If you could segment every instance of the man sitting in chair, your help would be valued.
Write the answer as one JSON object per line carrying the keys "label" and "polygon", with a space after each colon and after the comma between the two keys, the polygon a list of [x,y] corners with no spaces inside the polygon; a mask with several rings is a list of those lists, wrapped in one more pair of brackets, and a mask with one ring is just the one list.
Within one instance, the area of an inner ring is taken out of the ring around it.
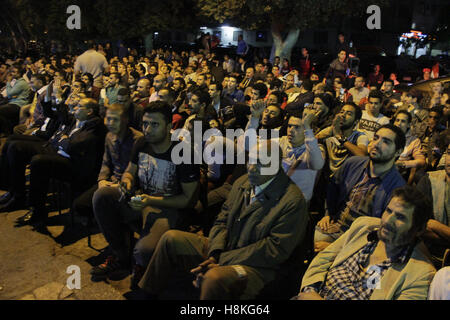
{"label": "man sitting in chair", "polygon": [[431,211],[430,205],[424,195],[412,187],[407,185],[395,190],[391,199],[381,218],[367,217],[361,217],[355,220],[349,230],[314,258],[303,278],[300,292],[296,299],[301,300],[426,300],[429,287],[435,273],[435,268],[425,255],[424,246],[419,237],[424,233]]}

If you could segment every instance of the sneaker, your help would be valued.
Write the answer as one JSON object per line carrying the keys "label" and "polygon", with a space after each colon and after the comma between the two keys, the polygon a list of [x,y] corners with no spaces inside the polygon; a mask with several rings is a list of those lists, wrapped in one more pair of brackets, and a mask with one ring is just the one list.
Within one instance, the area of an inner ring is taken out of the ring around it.
{"label": "sneaker", "polygon": [[138,284],[142,278],[145,272],[145,268],[139,265],[134,265],[133,270],[133,272],[131,278],[130,289],[133,290],[138,290],[140,289],[138,285]]}
{"label": "sneaker", "polygon": [[89,271],[92,276],[92,281],[100,281],[105,280],[108,278],[112,280],[121,280],[118,278],[125,278],[130,273],[129,266],[113,256],[108,256],[104,263],[94,267]]}
{"label": "sneaker", "polygon": [[5,204],[0,205],[0,212],[10,212],[19,210],[26,209],[26,201],[25,197],[16,196],[12,196]]}
{"label": "sneaker", "polygon": [[8,202],[12,199],[13,195],[11,192],[7,192],[3,194],[0,198],[0,205],[6,204]]}

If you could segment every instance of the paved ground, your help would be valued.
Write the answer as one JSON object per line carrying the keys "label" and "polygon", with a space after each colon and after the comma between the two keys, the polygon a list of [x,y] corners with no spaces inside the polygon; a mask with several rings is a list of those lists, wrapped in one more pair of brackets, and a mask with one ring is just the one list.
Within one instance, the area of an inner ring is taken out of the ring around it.
{"label": "paved ground", "polygon": [[[129,292],[130,276],[120,281],[92,282],[89,273],[92,266],[103,262],[105,257],[104,249],[107,247],[107,243],[97,228],[91,228],[92,248],[88,247],[87,230],[80,222],[80,218],[76,217],[73,227],[64,227],[71,225],[68,210],[64,210],[61,215],[57,212],[49,213],[48,229],[51,235],[42,234],[32,230],[32,226],[15,227],[15,220],[27,212],[22,210],[8,213],[0,213],[0,300],[22,299],[27,300],[125,300],[123,294]],[[170,286],[176,290],[166,292],[161,298],[165,300],[196,299],[197,294],[191,284],[192,279],[179,275],[175,275]],[[67,268],[72,265],[79,266],[81,273],[81,289],[70,290],[67,286],[67,279],[73,275],[67,272]]]}
{"label": "paved ground", "polygon": [[[128,291],[129,278],[112,283],[100,282],[95,283],[90,280],[89,271],[92,265],[103,259],[103,255],[99,252],[88,247],[86,233],[81,226],[68,233],[62,225],[68,218],[68,214],[53,216],[50,220],[50,224],[55,224],[48,227],[52,236],[42,234],[32,230],[30,226],[16,228],[14,221],[26,211],[18,211],[9,213],[0,213],[0,299],[32,299],[47,300],[66,299],[71,300],[124,299],[122,294]],[[65,273],[70,265],[80,266],[81,274],[81,289],[69,290],[66,285],[68,279],[72,274]],[[91,237],[94,248],[106,248],[106,242],[101,234],[96,234]]]}

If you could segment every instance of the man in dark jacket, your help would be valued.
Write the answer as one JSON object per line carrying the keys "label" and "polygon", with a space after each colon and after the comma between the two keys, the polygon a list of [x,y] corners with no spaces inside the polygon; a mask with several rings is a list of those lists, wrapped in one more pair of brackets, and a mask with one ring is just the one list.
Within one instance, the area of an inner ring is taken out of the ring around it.
{"label": "man in dark jacket", "polygon": [[293,102],[287,104],[285,110],[289,113],[290,111],[297,110],[301,113],[303,113],[303,110],[306,103],[310,103],[309,104],[313,103],[314,97],[314,93],[312,92],[313,84],[308,78],[307,80],[303,81],[300,94],[297,96]]}
{"label": "man in dark jacket", "polygon": [[[211,230],[209,239],[195,234],[172,230],[165,233],[162,237],[139,285],[145,292],[155,295],[160,294],[165,288],[174,268],[186,271],[190,270],[196,277],[195,283],[201,290],[200,299],[218,299],[255,298],[266,284],[274,280],[276,275],[283,272],[282,264],[290,257],[294,250],[304,239],[308,217],[305,200],[299,188],[280,170],[281,154],[278,146],[270,148],[268,143],[267,154],[271,161],[264,166],[259,162],[247,165],[247,174],[238,179],[233,185],[231,192]],[[269,167],[276,170],[268,172]]]}
{"label": "man in dark jacket", "polygon": [[38,154],[55,153],[54,145],[57,145],[61,137],[71,131],[75,123],[73,112],[74,107],[78,104],[81,99],[86,98],[85,93],[72,94],[66,102],[67,105],[55,99],[54,105],[50,100],[50,91],[48,90],[42,105],[45,117],[47,117],[43,125],[31,135],[12,135],[10,139],[6,142],[2,151],[1,164],[1,176],[2,188],[9,191],[0,198],[0,212],[12,211],[22,209],[25,205],[25,168],[30,162],[33,156]]}
{"label": "man in dark jacket", "polygon": [[17,220],[18,225],[30,224],[34,224],[37,229],[42,228],[45,224],[47,216],[45,205],[45,201],[49,183],[51,178],[70,182],[73,189],[78,190],[83,190],[83,186],[90,186],[95,180],[100,168],[106,131],[102,119],[98,117],[98,104],[94,99],[87,98],[80,101],[74,110],[75,124],[70,131],[60,137],[58,141],[51,141],[51,146],[43,153],[37,154],[31,158],[30,167],[30,199],[31,210]]}

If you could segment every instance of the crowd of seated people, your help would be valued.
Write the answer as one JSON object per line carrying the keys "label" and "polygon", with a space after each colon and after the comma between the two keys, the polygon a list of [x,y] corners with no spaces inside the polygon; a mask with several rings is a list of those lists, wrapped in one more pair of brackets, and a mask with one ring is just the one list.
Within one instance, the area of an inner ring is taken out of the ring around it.
{"label": "crowd of seated people", "polygon": [[[198,288],[200,299],[235,299],[280,298],[280,287],[294,300],[399,299],[417,300],[446,295],[442,291],[447,282],[450,241],[450,91],[436,81],[427,93],[416,90],[395,91],[393,80],[373,81],[375,74],[351,76],[348,70],[348,52],[341,49],[325,74],[318,74],[308,64],[277,58],[273,61],[230,55],[219,56],[213,51],[176,52],[160,48],[140,57],[134,49],[120,58],[88,41],[89,48],[82,54],[6,60],[0,62],[0,189],[5,191],[0,198],[0,212],[27,210],[16,222],[18,227],[28,225],[39,232],[48,234],[49,194],[53,180],[70,184],[71,211],[95,221],[108,244],[106,261],[91,269],[92,281],[123,279],[131,274],[130,297],[155,299],[170,288],[170,279],[175,272],[182,272]],[[263,152],[271,158],[268,162],[259,157]],[[248,132],[255,132],[255,141],[249,139]],[[383,74],[377,66],[376,75]]]}

